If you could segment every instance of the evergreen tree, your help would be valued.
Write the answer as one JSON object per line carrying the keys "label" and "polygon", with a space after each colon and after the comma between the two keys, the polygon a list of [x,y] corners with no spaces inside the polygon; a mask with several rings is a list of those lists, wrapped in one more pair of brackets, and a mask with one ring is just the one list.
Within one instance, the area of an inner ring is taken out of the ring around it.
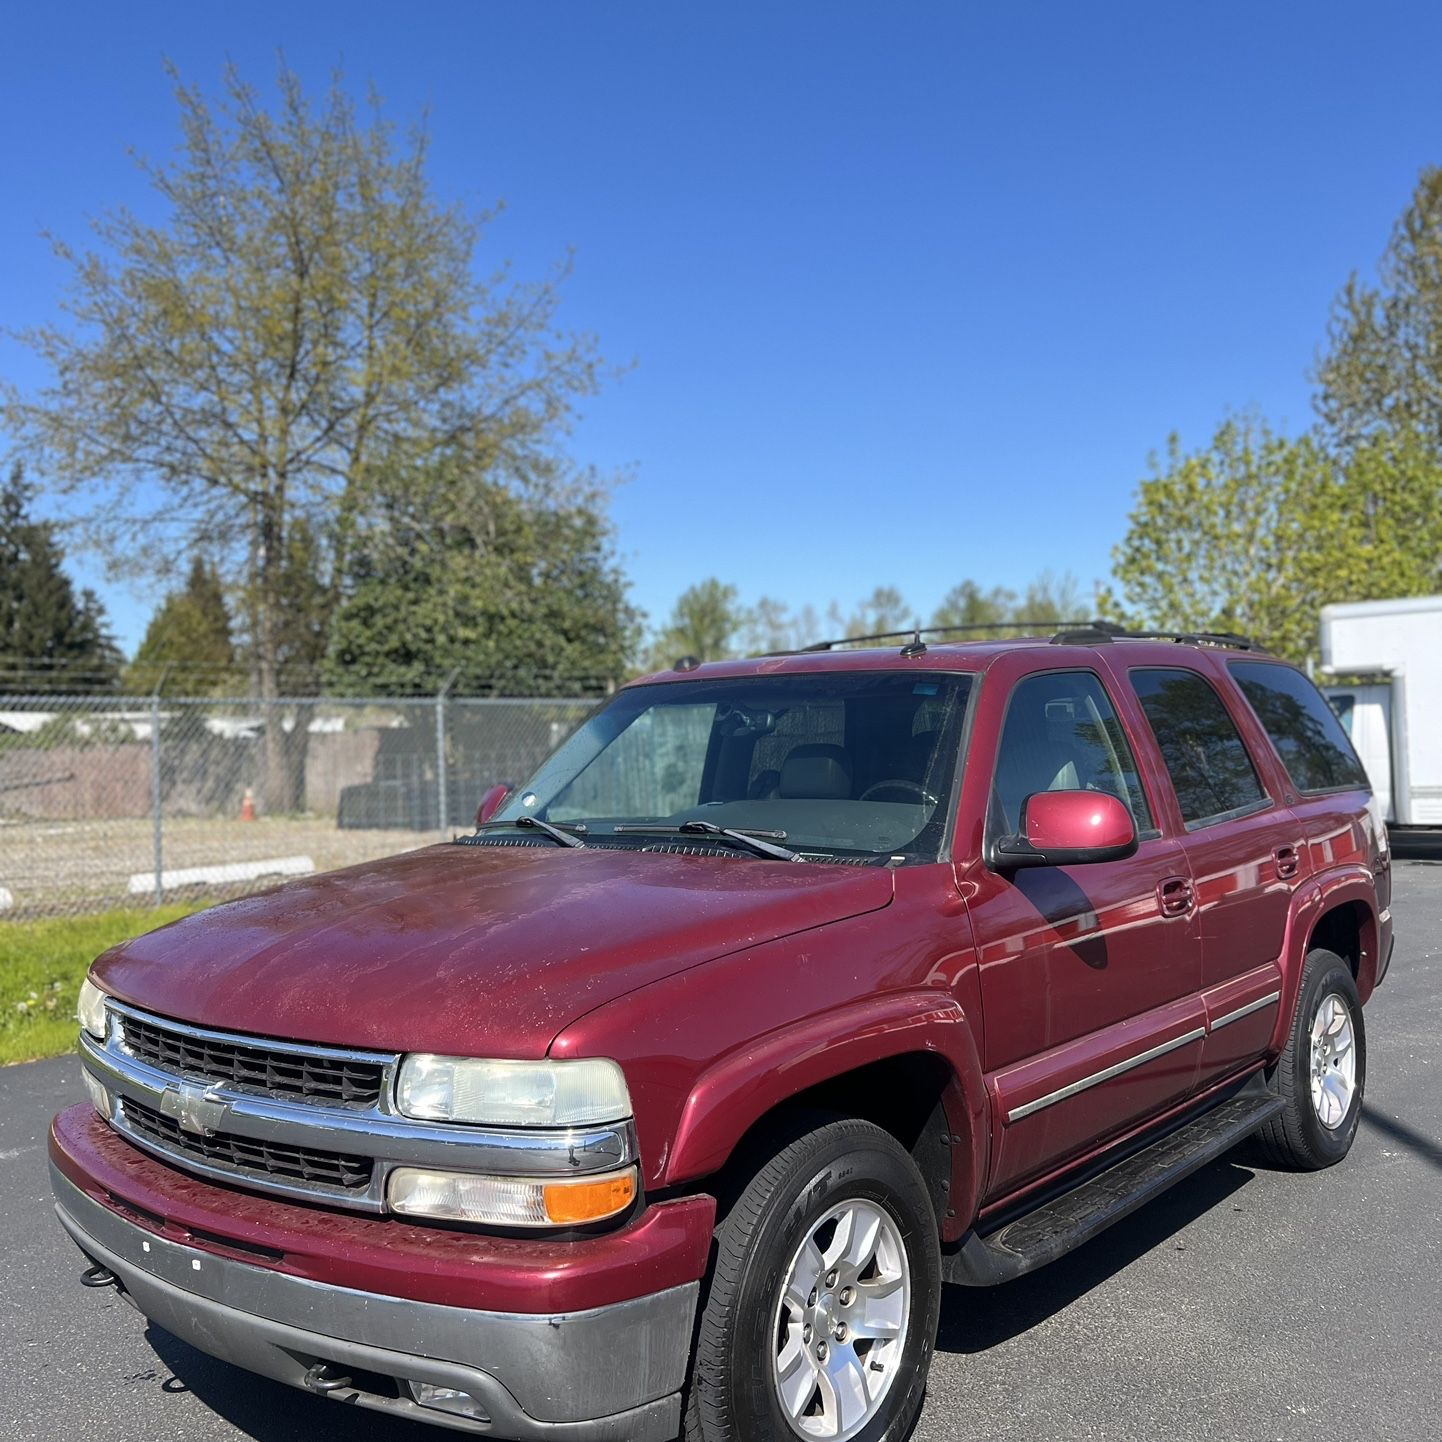
{"label": "evergreen tree", "polygon": [[193,561],[184,587],[167,595],[152,618],[125,678],[127,689],[148,694],[158,686],[171,693],[221,694],[235,690],[240,681],[230,617],[218,571],[199,555]]}
{"label": "evergreen tree", "polygon": [[77,593],[62,567],[63,554],[52,525],[34,520],[29,513],[33,494],[17,461],[0,491],[0,684],[37,690],[104,689],[116,685],[121,658],[99,598],[88,588]]}

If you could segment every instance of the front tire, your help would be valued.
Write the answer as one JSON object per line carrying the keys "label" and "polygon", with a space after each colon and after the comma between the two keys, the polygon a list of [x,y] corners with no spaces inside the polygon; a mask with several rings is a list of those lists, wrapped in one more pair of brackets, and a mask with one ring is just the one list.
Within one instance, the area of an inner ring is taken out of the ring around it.
{"label": "front tire", "polygon": [[1287,1046],[1274,1074],[1274,1084],[1287,1107],[1257,1134],[1263,1157],[1273,1164],[1297,1170],[1320,1170],[1343,1159],[1352,1145],[1360,1118],[1366,1075],[1366,1041],[1362,1007],[1348,963],[1334,953],[1320,948],[1307,953],[1299,997]]}
{"label": "front tire", "polygon": [[869,1123],[848,1119],[822,1125],[780,1148],[754,1175],[718,1229],[715,1267],[698,1331],[685,1434],[688,1442],[780,1442],[794,1438],[832,1442],[901,1442],[920,1410],[936,1334],[941,1292],[938,1224],[922,1178],[909,1154],[889,1133]]}

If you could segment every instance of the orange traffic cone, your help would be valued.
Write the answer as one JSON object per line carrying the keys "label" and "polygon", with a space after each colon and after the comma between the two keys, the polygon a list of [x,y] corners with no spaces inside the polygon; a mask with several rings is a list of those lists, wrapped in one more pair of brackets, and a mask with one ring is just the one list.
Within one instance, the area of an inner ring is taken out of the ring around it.
{"label": "orange traffic cone", "polygon": [[244,822],[253,822],[256,818],[253,794],[251,788],[246,788],[242,801],[240,815],[240,820]]}

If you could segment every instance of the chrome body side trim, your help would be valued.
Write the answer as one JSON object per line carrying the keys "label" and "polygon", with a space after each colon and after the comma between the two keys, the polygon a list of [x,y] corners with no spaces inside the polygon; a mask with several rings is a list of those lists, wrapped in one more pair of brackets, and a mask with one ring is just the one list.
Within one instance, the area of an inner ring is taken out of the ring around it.
{"label": "chrome body side trim", "polygon": [[1214,1032],[1272,1004],[1280,1001],[1281,991],[1277,990],[1258,998],[1215,1019],[1210,1025],[1210,1031]]}
{"label": "chrome body side trim", "polygon": [[118,1215],[79,1189],[52,1164],[50,1171],[59,1221],[82,1252],[114,1274],[137,1309],[177,1337],[221,1359],[294,1386],[304,1386],[307,1369],[317,1360],[468,1392],[482,1406],[486,1420],[477,1421],[419,1405],[403,1384],[399,1398],[356,1389],[340,1390],[338,1400],[408,1418],[490,1436],[575,1442],[668,1442],[680,1427],[680,1388],[684,1385],[699,1283],[692,1282],[615,1304],[567,1313],[512,1313],[441,1305],[324,1284],[171,1240]]}
{"label": "chrome body side trim", "polygon": [[[183,1074],[159,1069],[125,1052],[113,1017],[105,1044],[82,1032],[78,1047],[82,1063],[110,1095],[113,1106],[111,1125],[131,1143],[178,1167],[228,1184],[365,1211],[384,1211],[386,1181],[393,1166],[408,1165],[507,1176],[551,1178],[617,1170],[637,1160],[639,1150],[632,1120],[581,1128],[505,1129],[416,1121],[393,1112],[386,1094],[376,1107],[328,1106],[311,1099],[285,1097],[219,1084],[205,1084]],[[202,1134],[221,1134],[261,1142],[371,1159],[374,1163],[370,1185],[364,1188],[294,1181],[265,1172],[211,1161],[138,1132],[124,1117],[127,1099],[151,1108]],[[218,1040],[255,1045],[256,1039],[212,1032]]]}
{"label": "chrome body side trim", "polygon": [[1205,1028],[1197,1027],[1167,1041],[1067,1085],[1053,1092],[1010,1110],[1007,1115],[1007,1122],[1013,1122],[1053,1105],[1202,1038],[1207,1034]]}

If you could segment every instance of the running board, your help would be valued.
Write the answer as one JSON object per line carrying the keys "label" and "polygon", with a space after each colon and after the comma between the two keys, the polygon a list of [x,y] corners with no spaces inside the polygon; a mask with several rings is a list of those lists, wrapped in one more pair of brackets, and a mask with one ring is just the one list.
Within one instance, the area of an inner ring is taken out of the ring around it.
{"label": "running board", "polygon": [[1013,1217],[988,1233],[970,1232],[957,1247],[942,1253],[943,1279],[960,1285],[989,1286],[1017,1278],[1063,1256],[1241,1142],[1284,1108],[1283,1100],[1257,1087],[1250,1087],[1062,1194],[1053,1194],[1029,1212]]}

